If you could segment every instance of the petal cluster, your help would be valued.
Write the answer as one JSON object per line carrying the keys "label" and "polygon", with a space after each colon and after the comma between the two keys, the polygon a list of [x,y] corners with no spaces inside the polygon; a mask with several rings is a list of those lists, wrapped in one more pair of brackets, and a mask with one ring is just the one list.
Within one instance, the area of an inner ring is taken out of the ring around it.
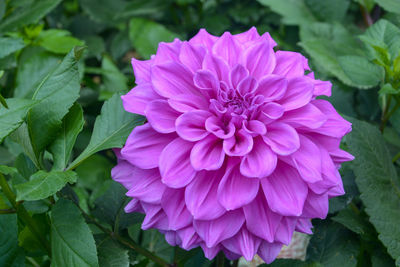
{"label": "petal cluster", "polygon": [[328,211],[328,198],[344,194],[342,182],[338,170],[342,162],[352,160],[352,156],[339,148],[341,138],[351,130],[351,124],[342,118],[329,102],[315,98],[320,95],[330,96],[331,82],[315,80],[305,57],[295,52],[273,50],[276,44],[267,32],[260,36],[254,27],[248,31],[234,36],[228,32],[219,37],[213,36],[202,30],[189,41],[176,40],[171,43],[160,43],[156,54],[146,61],[132,60],[137,86],[121,98],[126,111],[146,116],[148,122],[134,129],[122,149],[117,152],[118,164],[112,171],[112,177],[128,189],[127,195],[133,199],[125,208],[126,212],[141,212],[145,214],[142,229],[156,228],[164,234],[168,242],[188,250],[201,245],[206,257],[212,259],[221,249],[229,259],[234,259],[243,256],[250,261],[256,253],[268,263],[274,260],[283,244],[289,244],[294,230],[311,234],[311,218],[325,218]]}

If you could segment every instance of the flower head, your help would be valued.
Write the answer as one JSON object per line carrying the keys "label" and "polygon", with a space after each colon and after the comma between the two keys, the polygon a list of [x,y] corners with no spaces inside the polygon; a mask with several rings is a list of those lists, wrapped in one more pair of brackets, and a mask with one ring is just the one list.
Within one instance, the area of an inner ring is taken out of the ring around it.
{"label": "flower head", "polygon": [[267,32],[260,36],[254,27],[248,31],[234,36],[228,32],[219,37],[213,36],[202,30],[189,41],[176,40],[171,43],[160,43],[156,54],[146,61],[132,60],[137,86],[122,98],[126,111],[146,116],[149,122],[133,130],[121,151],[117,153],[119,163],[112,171],[113,179],[123,184],[128,190],[127,195],[133,199],[125,208],[126,212],[144,212],[145,216],[142,229],[156,228],[165,233],[166,239],[171,245],[178,245],[185,249],[201,246],[206,256],[211,259],[222,249],[230,260],[243,256],[250,261],[256,253],[268,263],[274,260],[283,244],[289,244],[294,230],[311,234],[311,218],[325,218],[328,211],[328,198],[344,194],[343,186],[339,172],[340,163],[354,159],[351,155],[339,148],[341,138],[351,130],[351,124],[343,119],[328,101],[315,98],[320,95],[330,95],[331,83],[314,79],[306,58],[297,52],[273,51],[276,44]]}

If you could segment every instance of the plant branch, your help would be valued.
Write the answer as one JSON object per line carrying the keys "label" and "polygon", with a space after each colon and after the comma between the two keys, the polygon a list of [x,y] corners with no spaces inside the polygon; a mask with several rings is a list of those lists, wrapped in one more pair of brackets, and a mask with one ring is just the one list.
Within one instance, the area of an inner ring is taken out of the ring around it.
{"label": "plant branch", "polygon": [[360,6],[359,4],[361,12],[364,22],[364,23],[367,28],[371,26],[373,23],[373,21],[367,9],[367,8],[360,4]]}
{"label": "plant branch", "polygon": [[14,193],[13,193],[4,176],[0,173],[0,187],[1,187],[4,194],[7,198],[16,211],[18,215],[18,218],[22,220],[22,221],[29,229],[35,237],[47,252],[49,256],[51,253],[50,247],[47,241],[44,236],[40,234],[40,230],[38,229],[36,224],[35,222],[21,203],[17,202],[16,201],[16,197]]}

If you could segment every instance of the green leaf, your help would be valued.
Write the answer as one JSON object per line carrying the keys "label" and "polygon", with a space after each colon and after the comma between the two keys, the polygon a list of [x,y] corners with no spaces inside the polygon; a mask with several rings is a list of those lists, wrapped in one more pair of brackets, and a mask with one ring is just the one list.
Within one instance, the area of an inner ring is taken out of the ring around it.
{"label": "green leaf", "polygon": [[99,151],[111,148],[115,148],[122,147],[128,136],[134,127],[144,122],[144,120],[142,116],[135,115],[125,111],[122,106],[122,102],[120,95],[116,94],[104,103],[100,114],[96,119],[92,135],[89,143],[85,150],[71,163],[68,169],[73,169],[81,162],[93,154]]}
{"label": "green leaf", "polygon": [[10,266],[8,267],[24,266],[25,260],[24,251],[18,247],[18,231],[17,214],[2,214],[0,217],[0,266]]}
{"label": "green leaf", "polygon": [[350,55],[348,56],[342,56],[338,58],[338,62],[340,66],[344,72],[349,78],[355,86],[365,89],[370,88],[375,86],[384,79],[384,72],[383,68],[370,62],[364,57]]}
{"label": "green leaf", "polygon": [[47,50],[51,52],[61,54],[65,54],[69,52],[73,47],[78,46],[83,46],[84,42],[71,36],[70,37],[70,32],[63,30],[53,29],[49,29],[51,30],[42,31],[38,38],[38,44]]}
{"label": "green leaf", "polygon": [[22,148],[24,152],[32,161],[39,170],[40,166],[40,165],[39,161],[34,152],[31,141],[29,137],[28,127],[26,123],[22,123],[22,125],[15,131],[10,135],[11,139],[15,142],[19,144]]}
{"label": "green leaf", "polygon": [[388,49],[392,59],[396,58],[399,54],[400,48],[400,29],[393,24],[386,20],[380,18],[380,20],[367,29],[365,33],[359,37],[365,44],[370,51],[373,56],[376,52],[374,51],[373,46],[382,47],[380,48]]}
{"label": "green leaf", "polygon": [[114,231],[118,231],[118,229],[124,229],[135,223],[141,222],[143,218],[142,214],[136,213],[125,213],[124,208],[129,201],[125,194],[126,194],[127,190],[121,185],[113,181],[110,186],[106,192],[100,197],[95,201],[95,208],[92,212],[94,216],[107,223],[113,227]]}
{"label": "green leaf", "polygon": [[27,200],[31,201],[34,200],[38,200],[46,198],[54,194],[60,190],[67,183],[73,183],[77,181],[77,176],[75,172],[71,171],[66,171],[64,172],[60,171],[56,171],[46,172],[41,170],[31,176],[28,182],[16,185],[15,188],[17,192],[17,201],[23,200]]}
{"label": "green leaf", "polygon": [[113,164],[105,157],[99,154],[94,154],[88,158],[81,164],[75,169],[75,170],[79,177],[78,185],[90,190],[95,190],[93,189],[102,184],[107,180],[111,180],[111,171]]}
{"label": "green leaf", "polygon": [[354,1],[359,3],[361,5],[366,8],[368,12],[371,12],[375,4],[375,0],[354,0]]}
{"label": "green leaf", "polygon": [[126,6],[126,1],[120,0],[115,0],[111,1],[107,0],[80,0],[80,4],[85,12],[95,21],[108,24],[112,24],[118,22],[114,19],[118,13],[123,12]]}
{"label": "green leaf", "polygon": [[0,173],[1,173],[5,175],[10,175],[18,173],[18,172],[16,168],[3,165],[0,165]]}
{"label": "green leaf", "polygon": [[28,121],[29,131],[35,153],[39,153],[50,143],[54,140],[59,130],[62,123],[62,118],[67,114],[69,109],[77,99],[79,97],[80,83],[78,68],[77,64],[79,59],[75,54],[76,50],[74,48],[63,60],[41,83],[33,96],[33,99],[39,102],[28,112]]}
{"label": "green leaf", "polygon": [[7,136],[15,130],[22,124],[27,113],[29,109],[33,107],[35,103],[35,101],[24,99],[11,98],[6,100],[9,107],[8,109],[4,108],[0,108],[0,143]]}
{"label": "green leaf", "polygon": [[400,266],[400,230],[399,226],[400,216],[400,194],[399,179],[392,163],[390,155],[383,138],[378,129],[365,122],[363,122],[353,119],[353,130],[347,137],[346,142],[350,151],[355,157],[352,165],[356,176],[356,182],[361,194],[361,199],[366,207],[365,211],[370,216],[370,221],[374,226],[378,233],[378,237],[387,248],[390,255],[396,260],[396,264]]}
{"label": "green leaf", "polygon": [[106,237],[106,239],[101,241],[98,245],[97,247],[99,262],[99,266],[102,267],[128,267],[130,264],[128,253],[128,250],[125,249],[118,244],[109,237]]}
{"label": "green leaf", "polygon": [[307,7],[311,10],[315,17],[316,17],[321,21],[339,21],[339,22],[343,20],[346,14],[350,4],[350,0],[326,0],[322,1],[318,0],[304,0]]}
{"label": "green leaf", "polygon": [[346,208],[346,209],[341,210],[337,215],[331,218],[332,220],[337,222],[341,224],[353,232],[360,235],[369,240],[372,240],[375,231],[371,224],[368,222],[365,215],[360,213],[357,214],[355,211],[350,208]]}
{"label": "green leaf", "polygon": [[152,21],[146,19],[140,18],[131,18],[129,25],[129,37],[134,47],[139,54],[144,58],[148,58],[155,53],[160,42],[171,42],[175,38],[179,37],[178,35],[172,32],[166,28],[162,25]]}
{"label": "green leaf", "polygon": [[109,56],[105,55],[102,60],[102,68],[104,88],[101,90],[99,98],[103,100],[111,98],[113,94],[124,91],[126,91],[127,87],[127,80],[126,76],[122,74]]}
{"label": "green leaf", "polygon": [[354,82],[346,75],[338,61],[338,57],[350,54],[355,55],[362,55],[363,53],[352,34],[345,29],[342,25],[338,24],[315,23],[306,27],[302,27],[300,33],[301,41],[299,44],[311,57],[314,60],[332,75],[336,76],[340,80],[347,85],[355,86]]}
{"label": "green leaf", "polygon": [[51,145],[49,149],[53,156],[53,169],[62,170],[66,167],[69,160],[77,137],[83,128],[85,122],[83,116],[83,112],[82,108],[79,104],[75,103],[71,108],[68,113],[63,119],[61,127],[59,134]]}
{"label": "green leaf", "polygon": [[396,0],[375,0],[375,2],[386,10],[386,11],[391,12],[398,14],[400,14],[400,1]]}
{"label": "green leaf", "polygon": [[52,259],[51,266],[55,267],[62,266],[91,266],[89,267],[98,266],[98,262],[96,248],[93,236],[88,226],[85,222],[79,210],[70,200],[60,199],[53,207],[50,215],[51,223],[51,237]]}
{"label": "green leaf", "polygon": [[58,65],[62,58],[46,51],[42,48],[37,46],[29,46],[23,49],[19,57],[16,78],[16,83],[14,93],[14,97],[23,98],[32,98],[35,90],[50,71],[54,69]]}
{"label": "green leaf", "polygon": [[277,0],[258,0],[261,4],[269,7],[273,11],[277,13],[282,16],[282,23],[289,25],[299,25],[311,23],[318,21],[316,18],[308,7],[303,0],[289,0],[285,1]]}
{"label": "green leaf", "polygon": [[356,236],[340,225],[336,223],[327,221],[322,221],[315,225],[315,230],[307,249],[307,261],[312,261],[320,263],[323,267],[335,267],[339,266],[344,267],[353,267],[357,266],[357,256],[359,252],[359,244]]}
{"label": "green leaf", "polygon": [[378,91],[379,95],[394,94],[399,94],[400,92],[400,91],[397,90],[393,88],[391,84],[386,84]]}
{"label": "green leaf", "polygon": [[21,49],[25,46],[25,44],[22,38],[4,37],[0,37],[0,58],[6,57],[7,56]]}
{"label": "green leaf", "polygon": [[[0,104],[3,105],[4,108],[8,109],[9,108],[7,103],[3,96],[0,94]],[[1,76],[1,72],[0,74]],[[1,105],[0,107],[1,109]]]}
{"label": "green leaf", "polygon": [[57,6],[62,0],[41,0],[39,1],[32,1],[27,5],[16,8],[13,12],[0,22],[0,32],[5,32],[10,31],[18,27],[32,23],[35,23]]}

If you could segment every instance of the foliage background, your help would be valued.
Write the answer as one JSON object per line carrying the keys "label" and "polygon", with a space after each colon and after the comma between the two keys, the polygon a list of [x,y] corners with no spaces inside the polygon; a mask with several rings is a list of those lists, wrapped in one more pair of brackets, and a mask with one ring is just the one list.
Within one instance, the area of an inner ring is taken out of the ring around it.
{"label": "foliage background", "polygon": [[134,87],[134,78],[130,62],[131,57],[147,59],[155,51],[159,42],[190,38],[201,28],[206,28],[210,33],[218,35],[227,30],[237,34],[255,25],[260,33],[269,31],[282,50],[298,51],[307,56],[318,78],[333,81],[333,95],[329,99],[341,114],[353,121],[353,132],[345,138],[344,147],[356,156],[356,160],[346,164],[341,169],[346,195],[331,200],[328,220],[314,220],[314,232],[307,250],[306,261],[290,260],[277,260],[270,266],[400,266],[400,181],[398,177],[400,152],[400,0],[233,0],[35,0],[0,0],[0,101],[0,186],[0,266],[143,266],[174,264],[178,266],[229,266],[230,261],[207,261],[199,248],[188,252],[167,245],[161,234],[154,230],[140,231],[141,214],[125,214],[122,209],[127,202],[124,189],[110,179],[110,171],[116,160],[110,148],[121,147],[133,126],[143,123],[143,118],[123,112],[119,95]]}

